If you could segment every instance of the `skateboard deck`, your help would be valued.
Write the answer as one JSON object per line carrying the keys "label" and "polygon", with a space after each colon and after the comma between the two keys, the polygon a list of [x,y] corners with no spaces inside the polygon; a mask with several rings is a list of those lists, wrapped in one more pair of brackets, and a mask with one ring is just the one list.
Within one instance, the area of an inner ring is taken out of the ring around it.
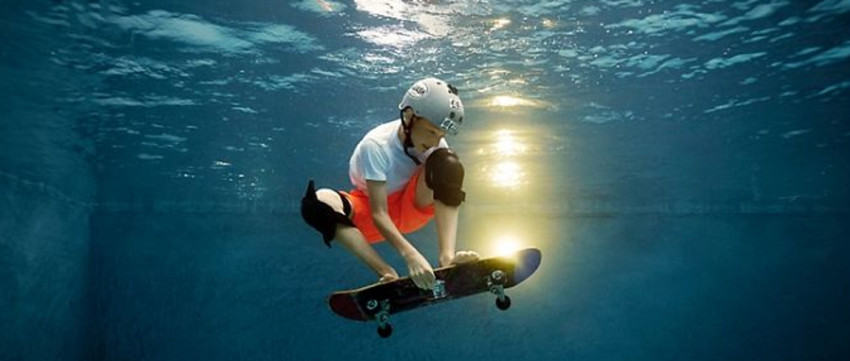
{"label": "skateboard deck", "polygon": [[328,301],[331,310],[342,317],[358,321],[378,321],[378,332],[381,337],[388,337],[392,331],[388,316],[398,313],[480,293],[489,292],[496,295],[496,304],[499,309],[505,310],[511,306],[511,299],[506,295],[504,290],[515,286],[530,277],[539,267],[542,255],[539,249],[527,248],[508,255],[480,259],[476,261],[444,267],[434,270],[437,282],[436,287],[432,290],[423,290],[417,287],[408,276],[390,282],[373,284],[357,289],[335,292],[329,296]]}

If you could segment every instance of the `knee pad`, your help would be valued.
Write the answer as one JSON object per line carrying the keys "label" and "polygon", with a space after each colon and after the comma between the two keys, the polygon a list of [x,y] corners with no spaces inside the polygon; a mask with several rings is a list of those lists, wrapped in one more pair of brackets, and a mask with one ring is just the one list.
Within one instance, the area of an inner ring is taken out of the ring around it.
{"label": "knee pad", "polygon": [[337,224],[341,224],[353,227],[355,227],[354,223],[347,217],[351,211],[351,207],[345,197],[340,194],[339,195],[343,202],[345,214],[341,214],[333,210],[333,208],[318,199],[316,195],[316,191],[313,180],[310,180],[308,184],[307,189],[301,203],[301,213],[302,217],[306,223],[321,233],[324,242],[327,247],[331,247],[330,243],[334,238]]}
{"label": "knee pad", "polygon": [[427,159],[425,165],[426,184],[434,193],[434,199],[438,200],[447,205],[455,207],[460,205],[465,199],[465,193],[462,189],[464,174],[464,168],[456,154],[448,148],[441,148],[434,151]]}

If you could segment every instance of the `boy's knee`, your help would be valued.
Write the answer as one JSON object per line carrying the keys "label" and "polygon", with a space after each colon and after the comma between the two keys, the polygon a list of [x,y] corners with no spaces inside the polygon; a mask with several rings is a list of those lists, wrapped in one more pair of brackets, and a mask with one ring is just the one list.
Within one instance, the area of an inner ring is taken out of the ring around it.
{"label": "boy's knee", "polygon": [[355,227],[354,223],[348,218],[347,214],[350,213],[350,207],[346,207],[346,203],[342,200],[342,195],[335,191],[327,189],[315,190],[314,181],[309,181],[307,189],[301,203],[301,214],[306,223],[318,231],[322,236],[325,244],[330,248],[330,242],[334,239],[336,232],[337,224],[342,224],[348,226]]}
{"label": "boy's knee", "polygon": [[321,202],[331,207],[335,212],[343,213],[343,205],[342,200],[337,192],[333,190],[325,188],[321,188],[315,192],[317,199]]}
{"label": "boy's knee", "polygon": [[433,152],[428,158],[425,165],[425,178],[427,186],[433,191],[433,198],[447,205],[455,207],[460,205],[465,199],[465,193],[462,189],[464,177],[464,167],[455,153],[449,149],[445,148],[441,148]]}

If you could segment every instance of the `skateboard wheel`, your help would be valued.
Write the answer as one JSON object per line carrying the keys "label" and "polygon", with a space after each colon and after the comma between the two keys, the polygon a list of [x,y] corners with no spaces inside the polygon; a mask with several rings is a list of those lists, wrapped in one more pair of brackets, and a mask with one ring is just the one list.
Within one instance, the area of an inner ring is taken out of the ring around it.
{"label": "skateboard wheel", "polygon": [[504,299],[498,298],[496,298],[496,304],[497,308],[503,311],[509,309],[511,305],[511,301],[510,297],[504,295]]}
{"label": "skateboard wheel", "polygon": [[378,327],[378,333],[381,338],[387,338],[391,335],[393,330],[391,325],[387,323]]}
{"label": "skateboard wheel", "polygon": [[377,300],[372,299],[367,302],[366,306],[368,310],[372,311],[378,308],[378,304]]}
{"label": "skateboard wheel", "polygon": [[497,270],[493,272],[492,273],[490,277],[490,282],[494,285],[505,285],[506,275],[503,271],[499,270]]}

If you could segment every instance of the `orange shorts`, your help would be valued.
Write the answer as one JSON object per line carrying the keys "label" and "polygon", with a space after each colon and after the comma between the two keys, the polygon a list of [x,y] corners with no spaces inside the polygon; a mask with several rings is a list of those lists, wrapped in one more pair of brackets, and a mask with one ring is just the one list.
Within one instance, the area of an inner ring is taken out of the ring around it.
{"label": "orange shorts", "polygon": [[[404,234],[416,231],[428,223],[434,216],[434,204],[421,209],[415,206],[416,185],[424,167],[420,167],[414,174],[403,189],[390,194],[387,199],[389,216],[399,231]],[[341,192],[351,204],[353,211],[353,222],[370,244],[381,242],[385,239],[375,225],[371,216],[369,195],[358,189],[348,192]]]}

